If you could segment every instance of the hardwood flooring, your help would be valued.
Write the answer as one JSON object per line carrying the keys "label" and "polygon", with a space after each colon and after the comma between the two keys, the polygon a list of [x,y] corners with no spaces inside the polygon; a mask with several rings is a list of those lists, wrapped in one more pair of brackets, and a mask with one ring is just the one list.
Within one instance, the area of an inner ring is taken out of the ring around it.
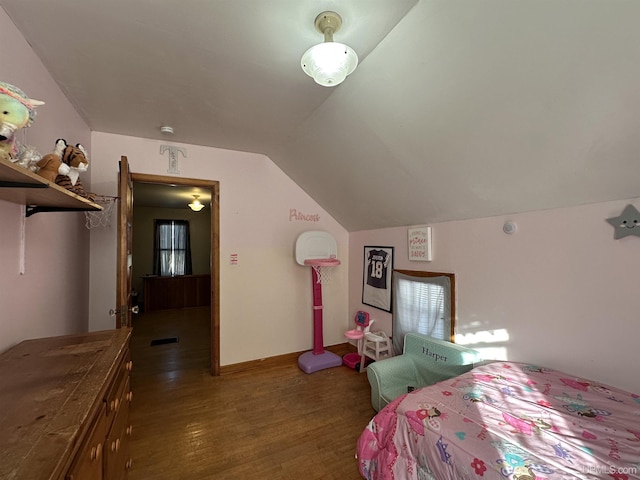
{"label": "hardwood flooring", "polygon": [[[132,353],[135,357],[136,379],[151,377],[164,373],[192,370],[208,370],[210,365],[210,311],[208,307],[194,307],[190,308],[167,310],[159,310],[135,316],[133,320],[133,332],[131,342]],[[151,346],[151,341],[174,337],[179,341],[174,344]]]}
{"label": "hardwood flooring", "polygon": [[[192,308],[139,315],[134,321],[131,346],[134,366],[132,374],[133,400],[130,413],[133,432],[131,447],[133,466],[129,474],[129,480],[198,479],[242,480],[253,478],[268,480],[313,479],[360,480],[354,455],[357,438],[375,413],[370,404],[370,388],[365,375],[343,366],[308,374],[303,373],[297,366],[297,354],[222,369],[224,374],[218,377],[209,376],[209,356],[208,309]],[[150,347],[151,339],[178,336],[180,342]],[[336,347],[336,353],[345,353],[345,348]]]}

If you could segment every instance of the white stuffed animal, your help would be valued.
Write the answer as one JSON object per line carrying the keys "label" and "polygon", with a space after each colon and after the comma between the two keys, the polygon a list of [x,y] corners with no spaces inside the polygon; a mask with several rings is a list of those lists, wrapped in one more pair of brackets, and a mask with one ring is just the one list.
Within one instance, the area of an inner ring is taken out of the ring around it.
{"label": "white stuffed animal", "polygon": [[19,152],[19,148],[16,138],[16,134],[19,130],[32,124],[35,114],[35,107],[44,104],[44,102],[28,98],[24,92],[18,88],[7,83],[0,82],[0,158],[14,162],[18,160]]}

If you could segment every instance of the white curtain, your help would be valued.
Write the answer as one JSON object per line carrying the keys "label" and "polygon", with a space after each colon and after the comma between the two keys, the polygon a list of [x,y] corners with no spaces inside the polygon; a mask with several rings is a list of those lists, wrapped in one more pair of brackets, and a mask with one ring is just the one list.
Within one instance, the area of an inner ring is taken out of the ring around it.
{"label": "white curtain", "polygon": [[450,305],[451,301],[451,285],[450,278],[446,276],[427,277],[406,275],[394,271],[393,278],[393,344],[396,354],[402,353],[404,344],[404,337],[408,332],[425,334],[441,340],[450,341],[451,317]]}
{"label": "white curtain", "polygon": [[154,274],[164,276],[188,275],[192,274],[192,268],[190,246],[189,222],[180,220],[156,220],[155,251]]}

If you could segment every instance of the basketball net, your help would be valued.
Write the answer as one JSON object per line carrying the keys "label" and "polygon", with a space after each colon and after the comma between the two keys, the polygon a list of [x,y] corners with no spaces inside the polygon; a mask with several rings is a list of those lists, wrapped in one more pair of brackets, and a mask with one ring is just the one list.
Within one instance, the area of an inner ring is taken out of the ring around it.
{"label": "basketball net", "polygon": [[311,266],[314,270],[316,274],[317,283],[322,284],[328,284],[331,280],[331,274],[334,267],[340,265],[340,261],[334,258],[329,259],[307,260],[306,259],[304,263]]}
{"label": "basketball net", "polygon": [[118,198],[114,197],[99,195],[98,194],[93,202],[103,207],[102,210],[96,211],[85,211],[85,225],[87,229],[91,229],[101,227],[105,228],[109,226],[111,221],[111,214],[113,206]]}
{"label": "basketball net", "polygon": [[331,273],[333,267],[316,265],[312,265],[312,267],[316,273],[317,283],[322,284],[326,284],[330,283],[331,279]]}

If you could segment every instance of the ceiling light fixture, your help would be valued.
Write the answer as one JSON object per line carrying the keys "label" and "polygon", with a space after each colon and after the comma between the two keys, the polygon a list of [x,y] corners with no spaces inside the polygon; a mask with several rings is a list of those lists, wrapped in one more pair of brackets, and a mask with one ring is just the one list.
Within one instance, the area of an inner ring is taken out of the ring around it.
{"label": "ceiling light fixture", "polygon": [[174,131],[173,127],[169,126],[161,126],[160,128],[160,132],[165,135],[171,135],[175,132]]}
{"label": "ceiling light fixture", "polygon": [[352,48],[344,44],[333,41],[333,34],[339,30],[342,24],[342,18],[335,12],[327,11],[317,16],[315,20],[315,28],[324,35],[324,43],[316,45],[307,50],[302,57],[301,62],[302,69],[320,85],[328,87],[335,86],[343,82],[346,77],[354,71],[358,63],[358,56]]}
{"label": "ceiling light fixture", "polygon": [[188,204],[188,205],[193,211],[198,212],[204,208],[204,204],[202,204],[199,200],[199,195],[193,195],[194,199],[194,201],[193,202]]}

